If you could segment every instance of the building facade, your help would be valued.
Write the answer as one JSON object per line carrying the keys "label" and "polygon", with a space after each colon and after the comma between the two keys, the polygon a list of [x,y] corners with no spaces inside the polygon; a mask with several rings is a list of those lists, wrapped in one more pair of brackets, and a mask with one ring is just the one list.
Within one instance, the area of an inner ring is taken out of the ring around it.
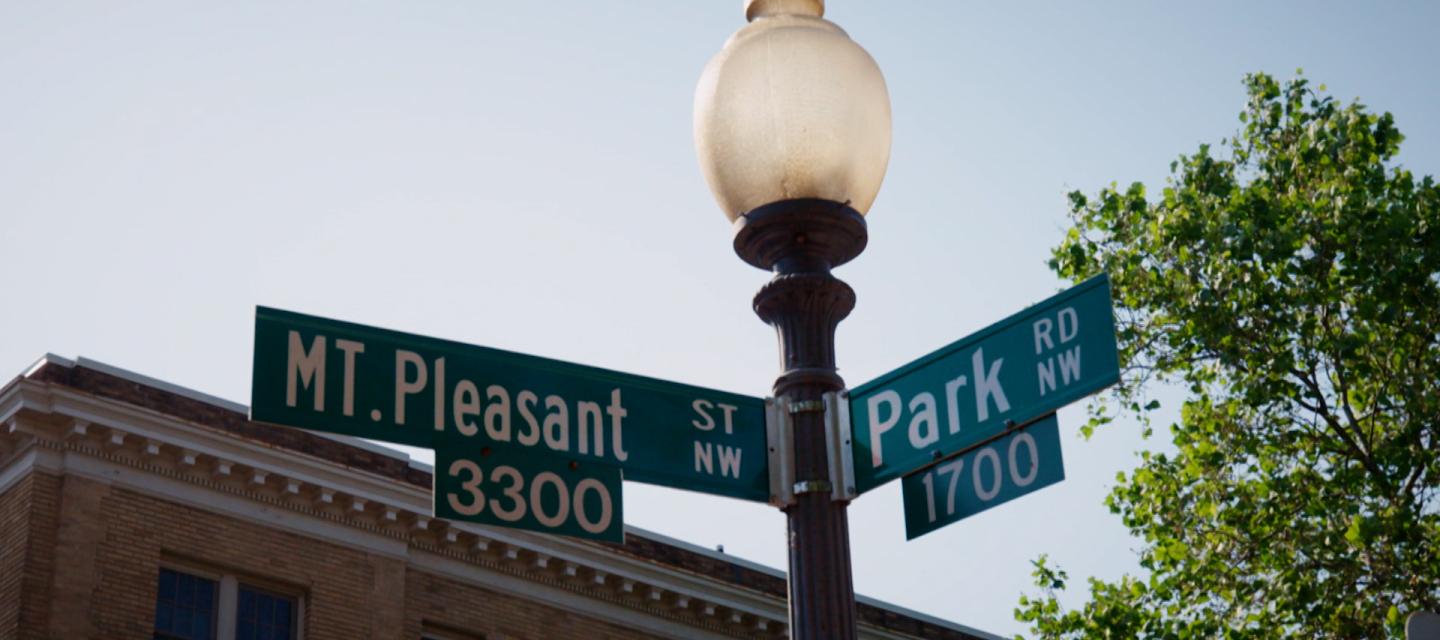
{"label": "building facade", "polygon": [[[782,638],[787,635],[784,573],[651,533],[629,529],[623,546],[438,520],[431,515],[431,470],[400,453],[362,441],[251,422],[245,407],[92,361],[47,357],[0,389],[0,638],[173,638],[347,640],[362,638],[456,640],[543,638]],[[858,604],[862,638],[980,639],[995,636],[868,599]]]}

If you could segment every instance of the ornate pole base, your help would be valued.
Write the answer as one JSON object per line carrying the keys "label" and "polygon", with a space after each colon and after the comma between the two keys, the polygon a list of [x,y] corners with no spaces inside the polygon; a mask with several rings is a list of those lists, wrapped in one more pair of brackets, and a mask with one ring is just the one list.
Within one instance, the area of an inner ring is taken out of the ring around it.
{"label": "ornate pole base", "polygon": [[[832,276],[829,270],[856,257],[865,247],[867,236],[863,217],[845,204],[822,200],[806,199],[777,202],[751,211],[736,221],[735,250],[746,262],[776,274],[758,293],[753,303],[757,316],[776,328],[779,339],[782,372],[774,384],[774,396],[787,398],[792,408],[794,468],[797,487],[828,487],[831,476],[828,467],[823,410],[819,408],[823,393],[844,389],[844,382],[836,372],[834,339],[836,327],[853,309],[856,295],[848,285]],[[786,509],[789,538],[790,633],[793,639],[856,638],[857,630],[845,502],[834,502],[828,489],[821,491],[797,492],[795,504]]]}

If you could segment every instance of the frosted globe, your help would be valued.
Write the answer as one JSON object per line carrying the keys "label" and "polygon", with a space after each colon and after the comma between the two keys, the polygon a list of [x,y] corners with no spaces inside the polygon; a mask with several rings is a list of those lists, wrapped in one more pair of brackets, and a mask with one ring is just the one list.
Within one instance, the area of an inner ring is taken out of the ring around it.
{"label": "frosted globe", "polygon": [[705,68],[696,91],[694,114],[694,137],[701,168],[720,207],[732,221],[756,207],[783,200],[814,197],[848,204],[863,215],[870,209],[883,180],[890,152],[891,116],[885,80],[874,60],[839,27],[824,19],[821,0],[750,0],[746,6],[749,23],[736,32]]}

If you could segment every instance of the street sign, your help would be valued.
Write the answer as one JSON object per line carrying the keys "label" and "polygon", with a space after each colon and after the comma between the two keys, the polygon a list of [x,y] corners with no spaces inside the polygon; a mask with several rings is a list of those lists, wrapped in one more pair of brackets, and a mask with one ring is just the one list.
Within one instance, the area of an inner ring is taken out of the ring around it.
{"label": "street sign", "polygon": [[1119,369],[1108,277],[1100,275],[849,392],[856,490],[863,492],[988,439],[1013,424],[1023,424],[1118,381]]}
{"label": "street sign", "polygon": [[626,479],[762,502],[769,498],[764,401],[755,398],[564,362],[267,308],[257,307],[251,409],[254,420],[428,448],[459,441],[467,452],[488,445],[509,445],[505,450],[531,450],[623,468]]}
{"label": "street sign", "polygon": [[436,517],[623,543],[622,474],[618,468],[575,456],[568,456],[541,449],[502,445],[488,446],[466,439],[437,446],[433,486],[434,512]]}
{"label": "street sign", "polygon": [[902,489],[907,541],[972,515],[1054,484],[1065,478],[1056,416],[1051,414],[1036,422],[969,451],[902,478]]}
{"label": "street sign", "polygon": [[1440,640],[1440,616],[1435,613],[1422,611],[1415,611],[1407,619],[1405,631],[1407,640]]}

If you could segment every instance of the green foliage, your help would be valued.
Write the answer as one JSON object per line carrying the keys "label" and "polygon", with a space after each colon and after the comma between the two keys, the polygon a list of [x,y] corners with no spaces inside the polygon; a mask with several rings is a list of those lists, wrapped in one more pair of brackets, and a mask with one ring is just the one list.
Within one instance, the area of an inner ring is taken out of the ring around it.
{"label": "green foliage", "polygon": [[1161,379],[1189,388],[1179,423],[1171,426],[1176,454],[1143,454],[1139,468],[1121,478],[1106,503],[1143,542],[1139,559],[1149,577],[1089,583],[1089,601],[1079,610],[1065,611],[1054,596],[1067,585],[1065,573],[1038,560],[1034,576],[1043,594],[1022,599],[1016,613],[1039,637],[1190,638],[1401,638],[1403,617],[1415,609],[1440,610],[1440,302],[1440,190],[1430,176],[1420,180],[1393,162],[1402,138],[1392,118],[1315,93],[1302,77],[1282,85],[1265,74],[1247,76],[1248,101],[1236,137],[1176,160],[1164,190],[1153,200],[1141,184],[1069,196],[1074,227],[1053,254],[1052,268],[1074,282],[1107,271],[1114,285],[1123,380],[1107,398],[1093,406],[1086,434],[1111,421],[1119,410],[1145,419],[1159,404],[1144,402],[1146,384]]}

